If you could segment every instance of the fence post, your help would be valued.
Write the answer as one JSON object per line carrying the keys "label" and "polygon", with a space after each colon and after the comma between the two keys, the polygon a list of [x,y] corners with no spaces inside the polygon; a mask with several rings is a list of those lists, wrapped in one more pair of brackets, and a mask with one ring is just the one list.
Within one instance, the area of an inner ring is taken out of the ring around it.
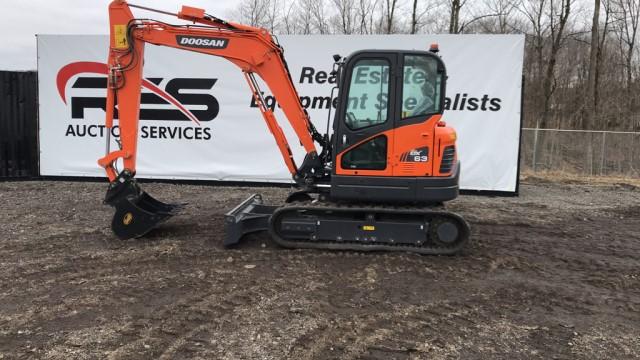
{"label": "fence post", "polygon": [[589,141],[586,142],[590,145],[589,146],[587,153],[587,159],[589,163],[589,176],[593,176],[593,133],[590,132],[585,135],[589,135]]}
{"label": "fence post", "polygon": [[534,136],[533,153],[532,159],[533,163],[532,166],[534,174],[536,171],[537,154],[538,134],[539,129],[537,126],[534,132]]}
{"label": "fence post", "polygon": [[604,175],[605,155],[605,149],[606,133],[604,130],[602,133],[602,143],[601,158],[600,175]]}

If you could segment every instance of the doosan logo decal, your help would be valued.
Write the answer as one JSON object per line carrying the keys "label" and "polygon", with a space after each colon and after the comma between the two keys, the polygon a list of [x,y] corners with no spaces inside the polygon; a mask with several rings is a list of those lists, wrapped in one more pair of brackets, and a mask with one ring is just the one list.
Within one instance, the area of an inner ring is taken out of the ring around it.
{"label": "doosan logo decal", "polygon": [[228,39],[217,38],[207,37],[191,36],[187,36],[177,35],[176,38],[178,44],[185,47],[199,48],[218,49],[223,49],[227,47],[228,43]]}
{"label": "doosan logo decal", "polygon": [[[213,95],[201,91],[211,90],[218,79],[204,78],[142,78],[142,86],[150,92],[142,92],[140,102],[141,106],[139,120],[151,120],[188,121],[196,124],[196,127],[172,126],[154,126],[145,125],[141,126],[141,138],[202,139],[207,140],[211,138],[210,128],[200,126],[202,122],[207,122],[216,118],[219,112],[219,103]],[[59,71],[56,78],[56,86],[61,99],[66,104],[70,101],[71,119],[85,119],[85,109],[100,109],[106,112],[106,93],[108,68],[106,64],[97,62],[75,62],[63,66]],[[66,131],[66,136],[79,136],[102,137],[106,130],[104,124],[98,125],[70,124]],[[75,76],[75,80],[71,86],[74,92],[69,98],[66,93],[67,84]],[[90,89],[104,91],[102,96],[95,96],[95,91],[87,93]],[[116,124],[112,132],[117,137],[119,131]],[[114,117],[118,119],[117,102],[114,111]],[[190,110],[185,106],[196,106],[198,109]],[[167,107],[170,103],[174,108]]]}

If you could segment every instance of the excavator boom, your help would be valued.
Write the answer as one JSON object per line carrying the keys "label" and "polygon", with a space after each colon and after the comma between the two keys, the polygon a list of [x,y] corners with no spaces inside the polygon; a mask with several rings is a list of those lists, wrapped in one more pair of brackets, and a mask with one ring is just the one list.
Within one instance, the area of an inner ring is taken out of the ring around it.
{"label": "excavator boom", "polygon": [[[118,177],[114,164],[122,158],[125,171],[135,175],[138,134],[138,122],[145,42],[221,57],[230,61],[242,70],[269,130],[273,135],[287,167],[295,179],[300,181],[309,177],[308,170],[320,166],[314,140],[324,141],[313,126],[305,109],[300,105],[298,93],[293,83],[283,56],[283,49],[266,30],[228,22],[206,15],[204,10],[186,6],[175,17],[203,25],[173,25],[157,21],[134,18],[128,2],[116,0],[109,7],[110,29],[110,48],[108,62],[109,71],[106,122],[108,128],[113,126],[114,106],[117,97],[122,148],[108,153],[98,162],[106,171],[111,182]],[[277,101],[307,154],[306,164],[299,168],[294,161],[289,144],[272,111],[265,104],[255,74],[265,82]],[[165,99],[181,107],[174,99]]]}
{"label": "excavator boom", "polygon": [[[241,69],[269,130],[273,136],[286,165],[295,181],[302,184],[313,182],[315,176],[322,173],[323,163],[319,157],[313,140],[320,142],[324,148],[328,140],[319,135],[310,120],[306,110],[302,108],[283,55],[283,50],[270,33],[263,29],[227,22],[206,14],[203,9],[185,6],[176,14],[131,4],[123,0],[115,0],[109,5],[110,41],[108,61],[108,86],[106,104],[106,127],[110,129],[114,124],[114,110],[116,102],[118,107],[120,135],[119,148],[112,151],[110,136],[106,138],[106,153],[97,163],[105,169],[110,184],[104,202],[117,208],[112,223],[113,231],[121,238],[140,237],[176,213],[182,206],[162,203],[143,191],[134,179],[136,172],[139,115],[145,44],[149,43],[216,56],[228,60]],[[262,79],[277,100],[306,153],[303,163],[299,168],[294,159],[287,139],[272,110],[267,107],[255,75]],[[129,7],[158,12],[192,22],[190,25],[174,25],[147,19],[135,19]],[[182,110],[183,106],[169,95],[165,95],[165,100]],[[121,160],[124,168],[118,172],[116,165]]]}

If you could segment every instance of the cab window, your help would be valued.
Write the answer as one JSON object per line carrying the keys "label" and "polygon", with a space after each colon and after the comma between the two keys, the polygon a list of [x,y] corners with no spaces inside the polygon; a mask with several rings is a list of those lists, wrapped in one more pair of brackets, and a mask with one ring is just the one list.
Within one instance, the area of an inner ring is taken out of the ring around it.
{"label": "cab window", "polygon": [[441,95],[442,73],[438,72],[438,61],[433,57],[422,55],[404,55],[402,98],[402,119],[438,113],[441,113]]}
{"label": "cab window", "polygon": [[348,151],[342,158],[341,166],[345,169],[362,170],[383,170],[386,168],[387,158],[387,136],[381,135],[363,143]]}
{"label": "cab window", "polygon": [[388,110],[387,106],[389,90],[389,73],[390,65],[388,61],[384,59],[361,59],[356,62],[352,70],[347,101],[346,112],[344,117],[346,125],[352,130],[356,130],[385,123],[388,117]]}

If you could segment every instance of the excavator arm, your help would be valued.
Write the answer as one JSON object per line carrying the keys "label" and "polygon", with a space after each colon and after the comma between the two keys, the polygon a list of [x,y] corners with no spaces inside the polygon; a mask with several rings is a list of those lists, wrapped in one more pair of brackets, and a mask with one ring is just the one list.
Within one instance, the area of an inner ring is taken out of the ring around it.
{"label": "excavator arm", "polygon": [[[309,184],[322,169],[324,161],[318,156],[314,140],[325,147],[328,141],[316,131],[300,101],[283,55],[283,50],[270,33],[263,29],[227,22],[206,14],[203,9],[183,6],[181,11],[175,14],[130,4],[123,0],[114,0],[109,7],[110,31],[110,47],[108,61],[109,74],[106,113],[106,127],[113,127],[114,107],[117,98],[121,149],[111,151],[108,138],[106,155],[97,162],[105,169],[110,182],[114,182],[120,175],[115,165],[121,158],[124,165],[123,173],[130,177],[135,176],[138,135],[138,127],[145,42],[225,58],[242,70],[269,130],[273,135],[287,167],[296,182]],[[271,109],[266,106],[256,78],[256,74],[265,82],[282,109],[306,153],[305,159],[300,167],[296,165],[288,142]],[[170,15],[194,23],[189,25],[175,25],[153,20],[135,19],[129,7],[135,7]],[[165,99],[181,107],[174,99]]]}
{"label": "excavator arm", "polygon": [[[135,180],[138,137],[138,128],[145,43],[160,45],[226,58],[242,70],[257,104],[287,166],[297,184],[303,187],[313,186],[314,182],[325,175],[325,165],[330,152],[328,139],[316,131],[300,101],[283,56],[283,50],[272,35],[264,29],[228,22],[206,14],[204,10],[186,6],[176,14],[135,5],[122,0],[115,0],[109,5],[110,43],[108,59],[108,83],[106,103],[106,127],[110,129],[114,124],[114,109],[117,102],[120,133],[119,149],[111,151],[110,130],[106,140],[106,155],[97,161],[105,170],[110,182],[104,202],[117,208],[112,223],[112,228],[118,237],[124,239],[142,236],[178,211],[182,205],[166,204],[153,198],[142,190]],[[278,102],[306,153],[303,163],[298,167],[295,162],[289,144],[271,109],[267,108],[255,74],[262,79]],[[131,7],[172,15],[192,23],[187,25],[174,25],[154,20],[134,18]],[[180,103],[167,94],[165,100],[187,113]],[[323,146],[323,151],[318,155],[314,141]],[[123,169],[119,171],[116,164],[123,163]],[[153,83],[145,82],[145,86],[153,87]]]}

